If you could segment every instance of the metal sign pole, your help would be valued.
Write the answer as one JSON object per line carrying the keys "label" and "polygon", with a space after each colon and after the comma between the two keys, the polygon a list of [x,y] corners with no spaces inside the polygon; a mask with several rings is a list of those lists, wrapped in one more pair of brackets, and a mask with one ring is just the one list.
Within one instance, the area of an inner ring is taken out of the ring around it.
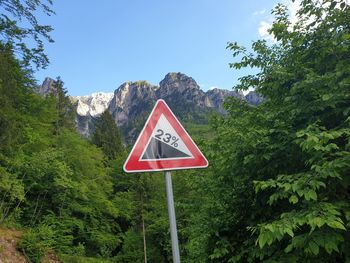
{"label": "metal sign pole", "polygon": [[174,204],[173,193],[172,185],[171,172],[167,171],[165,173],[166,186],[167,200],[169,219],[170,223],[171,241],[172,247],[173,263],[180,263],[180,256],[179,249],[177,232],[176,221]]}

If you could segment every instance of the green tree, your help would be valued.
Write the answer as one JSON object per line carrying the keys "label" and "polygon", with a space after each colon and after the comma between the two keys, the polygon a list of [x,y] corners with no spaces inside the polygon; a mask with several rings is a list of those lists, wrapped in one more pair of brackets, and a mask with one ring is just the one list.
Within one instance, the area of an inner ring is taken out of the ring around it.
{"label": "green tree", "polygon": [[[1,178],[0,201],[0,222],[8,221],[19,212],[21,203],[25,200],[25,194],[23,182],[23,175],[17,174],[16,169],[22,161],[22,152],[25,151],[24,143],[29,143],[32,141],[29,134],[33,134],[31,131],[33,126],[39,123],[29,116],[35,110],[39,121],[42,116],[42,111],[47,105],[46,103],[40,104],[36,96],[31,93],[31,88],[34,83],[29,72],[21,67],[20,63],[14,58],[12,46],[5,45],[0,42],[0,141],[0,174]],[[49,114],[44,119],[50,120]]]}
{"label": "green tree", "polygon": [[51,95],[55,97],[57,102],[56,103],[56,107],[57,115],[55,125],[55,134],[59,134],[62,129],[76,130],[75,129],[75,116],[76,116],[74,108],[68,96],[67,95],[67,91],[64,87],[64,84],[60,77],[57,77],[53,84],[53,90]]}
{"label": "green tree", "polygon": [[[206,247],[202,261],[222,262],[347,262],[349,258],[350,183],[349,179],[350,163],[350,121],[349,112],[350,104],[350,55],[349,29],[350,7],[343,1],[319,1],[303,0],[298,14],[298,21],[295,25],[290,22],[286,7],[280,3],[273,11],[276,17],[270,32],[278,42],[269,44],[262,39],[253,43],[252,52],[232,42],[227,46],[240,61],[231,64],[232,68],[257,67],[260,73],[243,77],[236,88],[247,89],[253,86],[266,100],[259,107],[252,107],[233,99],[225,104],[229,116],[214,120],[213,127],[217,134],[215,139],[210,144],[210,162],[212,171],[202,186],[211,196],[202,211],[206,238],[201,245]],[[194,246],[194,252],[201,249]]]}
{"label": "green tree", "polygon": [[[61,80],[57,78],[52,96],[44,98],[33,92],[36,86],[30,69],[15,57],[15,37],[5,43],[0,39],[0,202],[0,225],[29,228],[24,234],[20,245],[33,262],[39,262],[49,248],[61,253],[109,258],[115,256],[120,250],[124,235],[128,228],[133,206],[128,190],[116,192],[111,170],[105,163],[105,156],[100,149],[87,140],[82,138],[74,129],[74,112]],[[20,1],[0,1],[0,6],[5,6],[9,9],[23,6]],[[39,5],[40,1],[29,1],[24,4]],[[19,20],[21,12],[31,12],[32,8],[27,10],[19,10]],[[1,37],[5,34],[0,27]]]}
{"label": "green tree", "polygon": [[[44,52],[44,41],[54,42],[53,41],[49,34],[52,30],[52,27],[47,25],[41,25],[35,15],[35,14],[39,9],[45,14],[49,16],[55,13],[49,8],[52,4],[52,0],[29,0],[25,1],[9,0],[0,0],[0,7],[1,12],[0,19],[0,41],[4,44],[10,45],[20,56],[24,65],[29,66],[30,62],[32,62],[38,67],[46,67],[49,61],[48,58]],[[35,44],[29,45],[25,43],[29,39]]]}
{"label": "green tree", "polygon": [[110,114],[108,110],[102,113],[97,122],[94,133],[92,137],[92,142],[99,147],[100,147],[107,157],[110,160],[114,159],[124,151],[124,148],[122,144],[120,133],[118,129],[111,114]]}
{"label": "green tree", "polygon": [[18,106],[18,105],[23,103],[23,98],[22,93],[25,93],[24,86],[29,85],[29,80],[25,71],[23,71],[17,61],[13,57],[13,51],[10,45],[5,45],[0,42],[0,101],[1,105],[0,112],[0,149],[3,153],[10,150],[19,138],[19,134],[15,131],[21,126],[20,122],[13,112]]}
{"label": "green tree", "polygon": [[[46,249],[53,248],[59,252],[66,253],[98,256],[107,258],[116,254],[117,248],[121,245],[122,228],[118,225],[127,212],[120,212],[119,208],[129,206],[127,197],[115,194],[110,170],[105,164],[105,157],[101,150],[79,135],[71,126],[70,108],[64,92],[58,92],[57,96],[41,97],[33,92],[35,85],[29,74],[14,57],[11,47],[0,44],[0,101],[4,103],[0,109],[0,125],[1,129],[0,138],[0,225],[23,226],[29,228],[28,234],[23,237],[22,247],[27,251],[33,262],[41,257]],[[55,136],[51,136],[57,127],[59,131]]]}

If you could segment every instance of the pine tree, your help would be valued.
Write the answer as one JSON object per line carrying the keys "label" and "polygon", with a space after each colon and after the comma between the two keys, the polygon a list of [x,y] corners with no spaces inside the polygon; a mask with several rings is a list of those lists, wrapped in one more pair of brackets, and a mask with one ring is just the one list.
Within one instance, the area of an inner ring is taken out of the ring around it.
{"label": "pine tree", "polygon": [[56,109],[57,111],[57,117],[55,125],[55,134],[59,134],[62,129],[65,128],[70,130],[74,130],[75,128],[75,112],[72,104],[70,101],[69,97],[67,95],[67,91],[64,87],[64,83],[59,76],[54,83],[54,87],[53,94],[57,99]]}
{"label": "pine tree", "polygon": [[107,157],[111,160],[116,158],[120,154],[121,154],[124,149],[122,143],[120,133],[117,127],[111,114],[107,110],[102,113],[96,125],[95,131],[92,137],[92,142],[96,145],[101,148]]}

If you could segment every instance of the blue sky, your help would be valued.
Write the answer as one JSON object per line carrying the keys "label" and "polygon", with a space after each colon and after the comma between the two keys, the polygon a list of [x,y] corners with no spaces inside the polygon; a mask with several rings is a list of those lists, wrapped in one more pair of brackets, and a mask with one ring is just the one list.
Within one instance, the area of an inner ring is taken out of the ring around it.
{"label": "blue sky", "polygon": [[112,92],[125,81],[146,80],[153,84],[158,84],[168,72],[181,72],[193,77],[205,91],[214,86],[222,88],[231,89],[239,77],[248,71],[238,72],[229,68],[228,63],[233,61],[232,54],[226,49],[227,41],[235,41],[246,46],[250,46],[253,40],[260,38],[264,29],[264,22],[269,21],[270,11],[278,0],[247,0],[243,1],[219,0],[114,0],[89,1],[85,0],[55,0],[53,8],[57,14],[52,17],[42,18],[40,22],[52,25],[54,29],[52,36],[56,43],[46,45],[46,50],[51,62],[47,69],[38,71],[35,75],[40,84],[46,76],[54,77],[61,76],[70,95],[84,95],[99,91]]}

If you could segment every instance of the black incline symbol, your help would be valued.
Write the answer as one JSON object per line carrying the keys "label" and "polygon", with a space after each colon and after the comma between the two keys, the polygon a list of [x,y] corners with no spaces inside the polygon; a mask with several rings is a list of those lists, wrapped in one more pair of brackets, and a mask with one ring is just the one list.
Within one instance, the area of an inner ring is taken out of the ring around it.
{"label": "black incline symbol", "polygon": [[162,159],[171,158],[188,157],[192,157],[187,154],[159,140],[152,137],[151,140],[148,145],[146,150],[141,159],[143,160],[152,159]]}

